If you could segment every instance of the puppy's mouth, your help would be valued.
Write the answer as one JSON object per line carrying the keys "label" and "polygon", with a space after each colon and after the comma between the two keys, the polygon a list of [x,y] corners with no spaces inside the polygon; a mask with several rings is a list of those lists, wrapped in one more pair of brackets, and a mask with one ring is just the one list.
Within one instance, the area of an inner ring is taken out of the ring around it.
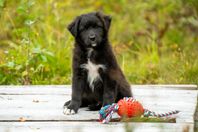
{"label": "puppy's mouth", "polygon": [[92,47],[96,47],[98,45],[96,43],[92,43],[91,45]]}

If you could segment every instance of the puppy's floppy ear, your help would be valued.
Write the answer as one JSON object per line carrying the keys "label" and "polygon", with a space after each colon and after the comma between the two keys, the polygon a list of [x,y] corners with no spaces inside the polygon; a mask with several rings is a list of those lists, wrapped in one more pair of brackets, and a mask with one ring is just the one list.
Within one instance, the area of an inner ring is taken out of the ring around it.
{"label": "puppy's floppy ear", "polygon": [[108,31],[110,27],[111,23],[111,16],[105,15],[104,15],[100,12],[96,12],[96,17],[97,15],[104,24],[106,30]]}
{"label": "puppy's floppy ear", "polygon": [[73,22],[69,24],[67,28],[74,37],[77,37],[78,33],[78,31],[80,20],[80,16],[78,16]]}
{"label": "puppy's floppy ear", "polygon": [[107,29],[109,29],[111,24],[111,18],[112,20],[111,16],[105,15],[104,18]]}

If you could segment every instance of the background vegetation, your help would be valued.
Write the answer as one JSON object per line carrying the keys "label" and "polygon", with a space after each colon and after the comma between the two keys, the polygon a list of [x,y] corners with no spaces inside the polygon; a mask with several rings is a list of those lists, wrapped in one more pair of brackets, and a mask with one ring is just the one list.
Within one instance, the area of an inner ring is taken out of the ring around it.
{"label": "background vegetation", "polygon": [[112,25],[110,31],[110,39],[115,53],[121,67],[130,83],[137,84],[150,84],[188,83],[198,84],[198,4],[197,0],[97,0],[90,0],[4,0],[0,0],[0,84],[71,84],[71,61],[73,42],[73,38],[66,29],[66,26],[77,16],[83,13],[87,13],[93,11],[101,11],[112,16]]}

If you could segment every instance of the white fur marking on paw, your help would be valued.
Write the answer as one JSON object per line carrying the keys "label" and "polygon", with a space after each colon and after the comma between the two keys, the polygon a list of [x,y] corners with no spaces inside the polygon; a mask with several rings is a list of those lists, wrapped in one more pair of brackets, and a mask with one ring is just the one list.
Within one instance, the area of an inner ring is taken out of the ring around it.
{"label": "white fur marking on paw", "polygon": [[71,115],[75,114],[75,111],[71,109],[68,109],[66,106],[63,111],[64,114],[67,115]]}
{"label": "white fur marking on paw", "polygon": [[107,68],[103,65],[101,64],[95,64],[90,61],[90,60],[89,58],[87,64],[83,64],[82,63],[81,68],[87,69],[88,71],[88,75],[87,80],[91,89],[92,89],[93,92],[94,90],[94,83],[98,81],[98,80],[102,81],[102,80],[98,72],[98,69],[101,68],[104,70]]}
{"label": "white fur marking on paw", "polygon": [[75,111],[73,110],[71,110],[71,114],[75,114]]}
{"label": "white fur marking on paw", "polygon": [[64,107],[63,112],[66,116],[66,114],[68,109],[66,108],[68,107]]}

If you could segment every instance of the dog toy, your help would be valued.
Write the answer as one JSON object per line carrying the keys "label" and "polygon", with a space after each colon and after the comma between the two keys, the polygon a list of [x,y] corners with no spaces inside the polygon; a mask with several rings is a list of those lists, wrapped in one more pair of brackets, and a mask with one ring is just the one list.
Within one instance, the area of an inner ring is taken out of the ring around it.
{"label": "dog toy", "polygon": [[119,116],[124,117],[130,118],[131,117],[142,117],[140,116],[147,117],[160,117],[158,118],[164,117],[168,117],[178,113],[180,112],[177,110],[166,113],[160,114],[158,114],[154,112],[143,108],[142,104],[135,99],[131,97],[124,97],[124,98],[118,101],[118,103],[114,103],[111,105],[107,105],[101,108],[101,110],[99,112],[100,116],[100,120],[101,122],[106,124],[107,123],[111,120],[113,113],[117,112]]}

